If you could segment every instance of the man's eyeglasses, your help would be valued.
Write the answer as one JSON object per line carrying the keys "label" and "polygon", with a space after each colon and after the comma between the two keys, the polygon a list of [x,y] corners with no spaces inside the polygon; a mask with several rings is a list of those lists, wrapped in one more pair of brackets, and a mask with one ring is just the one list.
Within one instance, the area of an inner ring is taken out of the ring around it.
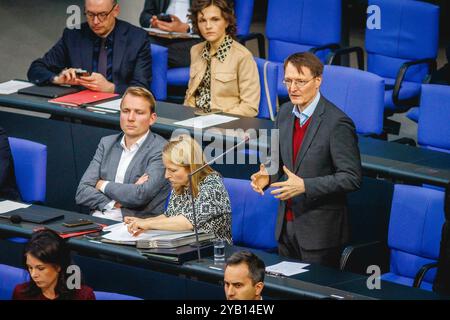
{"label": "man's eyeglasses", "polygon": [[103,12],[95,14],[95,13],[87,11],[85,11],[85,15],[88,19],[93,20],[94,20],[96,16],[97,18],[100,22],[103,22],[111,13],[115,8],[117,5],[116,3],[109,12]]}
{"label": "man's eyeglasses", "polygon": [[314,79],[316,78],[314,77],[309,80],[301,80],[293,79],[295,80],[288,79],[284,79],[283,82],[287,88],[290,88],[292,84],[297,88],[301,88],[305,86],[308,83]]}

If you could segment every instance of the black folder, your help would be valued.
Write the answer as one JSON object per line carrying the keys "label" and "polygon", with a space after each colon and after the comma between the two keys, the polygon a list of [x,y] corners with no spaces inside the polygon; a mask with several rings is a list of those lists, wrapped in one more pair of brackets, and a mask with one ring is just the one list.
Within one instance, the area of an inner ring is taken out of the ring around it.
{"label": "black folder", "polygon": [[37,85],[29,87],[18,90],[18,94],[24,94],[37,96],[49,98],[51,99],[61,97],[69,94],[76,93],[84,89],[80,87],[74,86],[70,87],[64,86],[49,85],[43,86],[35,86]]}
{"label": "black folder", "polygon": [[1,217],[8,218],[14,215],[21,216],[22,221],[34,223],[39,224],[43,224],[59,219],[64,218],[64,211],[56,209],[51,209],[44,207],[32,205],[31,207],[18,209],[7,213],[0,214]]}
{"label": "black folder", "polygon": [[[164,261],[170,263],[181,264],[188,261],[197,259],[198,257],[197,248],[193,245],[187,245],[174,248],[164,248],[142,249],[137,249],[141,254],[149,259],[154,260]],[[213,254],[213,244],[208,244],[201,247],[200,252],[202,258],[212,256]]]}

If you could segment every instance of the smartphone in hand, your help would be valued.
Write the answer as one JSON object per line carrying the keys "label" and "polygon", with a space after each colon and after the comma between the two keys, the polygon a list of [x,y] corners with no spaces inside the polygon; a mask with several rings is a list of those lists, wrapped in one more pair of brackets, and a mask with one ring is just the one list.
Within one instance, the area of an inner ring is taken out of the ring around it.
{"label": "smartphone in hand", "polygon": [[163,14],[159,14],[157,17],[158,20],[166,22],[172,22],[172,17],[168,14],[161,13]]}

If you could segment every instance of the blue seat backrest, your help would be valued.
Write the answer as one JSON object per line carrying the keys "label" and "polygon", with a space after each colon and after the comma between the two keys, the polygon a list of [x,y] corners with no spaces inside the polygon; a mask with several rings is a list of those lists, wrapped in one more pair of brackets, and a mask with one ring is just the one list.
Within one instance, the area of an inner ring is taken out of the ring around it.
{"label": "blue seat backrest", "polygon": [[17,285],[28,281],[28,272],[25,270],[20,268],[14,267],[8,265],[0,264],[0,300],[11,300],[14,289]]}
{"label": "blue seat backrest", "polygon": [[374,74],[357,69],[345,67],[327,65],[324,69],[321,91],[324,97],[331,101],[349,116],[355,124],[357,132],[361,134],[381,134],[383,127],[384,97],[384,79]]}
{"label": "blue seat backrest", "polygon": [[252,190],[249,180],[242,180],[238,179],[224,178],[224,183],[230,197],[232,212],[232,235],[234,244],[259,249],[272,250],[277,247],[277,243],[275,239],[275,228],[279,201],[270,194],[270,190],[266,191],[264,196],[259,195]]}
{"label": "blue seat backrest", "polygon": [[167,100],[167,85],[168,53],[168,49],[162,46],[151,44],[152,64],[152,75],[151,90],[156,100]]}
{"label": "blue seat backrest", "polygon": [[[275,118],[277,111],[277,93],[278,69],[277,65],[266,60],[258,58],[255,59],[258,69],[261,90],[261,94],[259,107],[258,118],[263,118],[275,120]],[[266,89],[264,74],[264,69],[266,69],[267,88]],[[269,109],[270,106],[269,101],[271,102],[272,112],[272,118]],[[264,67],[266,64],[266,68]]]}
{"label": "blue seat backrest", "polygon": [[[414,278],[420,267],[425,264],[438,261],[442,227],[445,219],[444,212],[444,192],[424,187],[401,185],[395,185],[392,205],[388,236],[388,245],[391,251],[391,268],[390,272],[404,276]],[[435,272],[430,272],[424,280],[431,282]]]}
{"label": "blue seat backrest", "polygon": [[422,85],[422,90],[420,106],[420,114],[418,126],[418,143],[423,146],[446,152],[450,152],[450,86],[438,85],[430,85]]}
{"label": "blue seat backrest", "polygon": [[278,62],[282,62],[289,55],[296,52],[306,51],[313,47],[319,46],[332,43],[340,43],[341,35],[341,0],[269,0],[268,6],[266,26],[266,35],[269,40],[269,60]]}
{"label": "blue seat backrest", "polygon": [[14,165],[16,180],[20,195],[23,201],[28,203],[35,202],[44,202],[46,194],[46,180],[47,158],[47,146],[27,140],[10,137],[9,139]]}
{"label": "blue seat backrest", "polygon": [[[420,1],[402,0],[370,0],[368,5],[377,5],[380,9],[380,29],[366,29],[365,45],[368,55],[367,70],[388,78],[396,78],[398,70],[404,62],[414,60],[426,58],[435,58],[437,55],[439,34],[439,7],[431,4]],[[417,82],[422,82],[428,68],[422,64],[408,69],[405,80]]]}
{"label": "blue seat backrest", "polygon": [[234,0],[234,7],[237,25],[237,35],[246,35],[250,33],[250,26],[252,21],[254,4],[254,0]]}

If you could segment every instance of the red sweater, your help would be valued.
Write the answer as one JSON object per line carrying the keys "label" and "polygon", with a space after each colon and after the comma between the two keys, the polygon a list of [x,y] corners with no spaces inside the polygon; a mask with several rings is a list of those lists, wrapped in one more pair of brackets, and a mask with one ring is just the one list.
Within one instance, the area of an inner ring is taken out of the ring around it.
{"label": "red sweater", "polygon": [[[16,286],[13,293],[13,300],[52,300],[45,297],[41,292],[39,295],[31,297],[28,296],[23,293],[26,288],[29,284],[29,282],[25,282],[27,283],[23,283]],[[75,293],[72,299],[73,300],[95,300],[95,295],[93,291],[90,287],[84,285],[83,284],[79,290],[75,290]],[[55,300],[59,300],[57,297]]]}
{"label": "red sweater", "polygon": [[[300,122],[298,118],[295,118],[294,124],[293,139],[292,143],[293,155],[293,164],[295,165],[296,160],[298,153],[301,148],[303,141],[305,135],[311,119],[311,117],[307,119],[307,121],[302,125],[304,126],[300,126]],[[291,210],[292,204],[292,199],[287,200],[286,209],[285,219],[288,221],[293,221],[294,217],[292,209]]]}

